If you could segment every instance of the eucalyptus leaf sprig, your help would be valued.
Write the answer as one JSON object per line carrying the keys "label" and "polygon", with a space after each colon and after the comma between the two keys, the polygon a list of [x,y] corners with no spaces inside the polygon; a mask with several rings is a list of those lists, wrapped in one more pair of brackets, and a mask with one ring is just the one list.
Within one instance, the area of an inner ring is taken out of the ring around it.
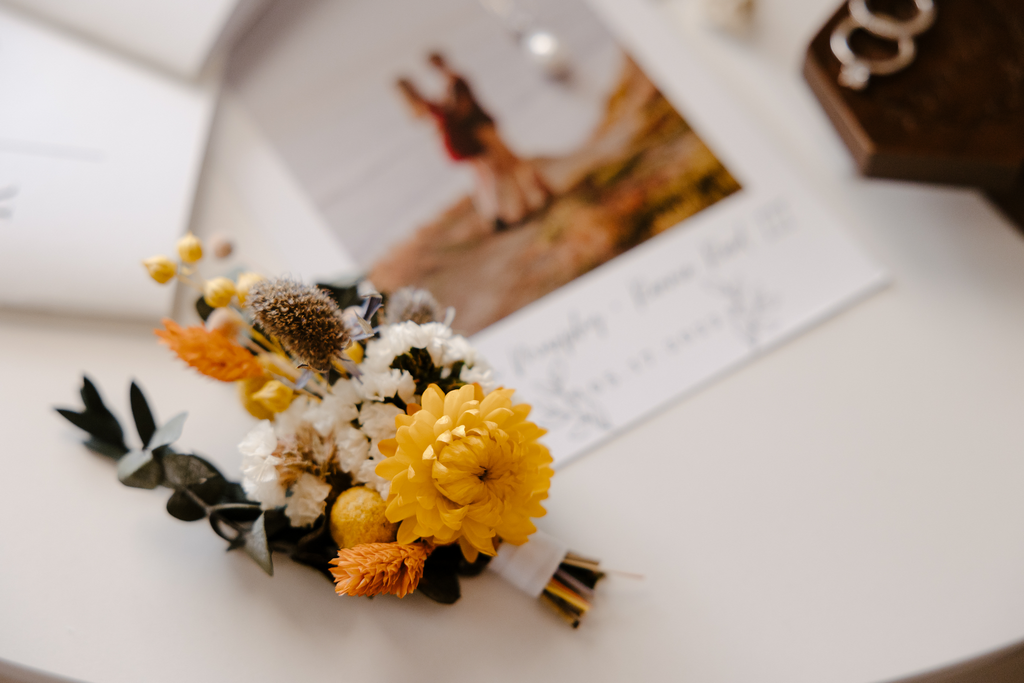
{"label": "eucalyptus leaf sprig", "polygon": [[[181,413],[159,427],[141,389],[133,382],[130,389],[130,403],[141,448],[129,448],[125,441],[124,432],[117,417],[107,408],[93,382],[83,376],[82,398],[85,410],[80,411],[58,408],[58,413],[90,435],[84,444],[91,450],[116,461],[119,480],[126,486],[149,489],[162,486],[174,490],[167,503],[167,511],[178,519],[189,522],[208,518],[215,532],[229,542],[229,550],[241,548],[269,574],[273,573],[267,514],[258,505],[247,500],[240,484],[226,479],[213,464],[197,455],[177,452],[171,446],[181,435],[187,414]],[[279,523],[269,525],[278,528]]]}

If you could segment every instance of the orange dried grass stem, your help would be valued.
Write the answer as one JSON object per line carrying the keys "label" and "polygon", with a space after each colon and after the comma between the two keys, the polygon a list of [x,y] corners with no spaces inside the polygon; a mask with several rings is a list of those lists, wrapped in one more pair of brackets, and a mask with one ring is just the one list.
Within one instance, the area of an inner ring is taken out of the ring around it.
{"label": "orange dried grass stem", "polygon": [[341,550],[336,558],[329,562],[335,566],[329,570],[335,578],[337,595],[370,596],[384,593],[393,594],[401,598],[415,590],[423,574],[425,562],[434,548],[430,544],[418,543],[405,545],[397,543],[372,543]]}
{"label": "orange dried grass stem", "polygon": [[203,374],[221,381],[230,382],[264,375],[264,371],[257,359],[242,346],[219,331],[210,331],[200,326],[192,326],[183,328],[170,319],[162,319],[167,330],[154,330],[155,334],[177,354],[183,361]]}

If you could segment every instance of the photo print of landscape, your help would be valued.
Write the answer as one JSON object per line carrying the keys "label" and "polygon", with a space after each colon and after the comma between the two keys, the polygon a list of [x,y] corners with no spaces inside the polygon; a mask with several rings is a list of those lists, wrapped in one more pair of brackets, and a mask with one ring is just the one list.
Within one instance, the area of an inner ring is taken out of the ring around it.
{"label": "photo print of landscape", "polygon": [[456,307],[455,331],[473,334],[668,229],[686,229],[680,222],[740,189],[739,184],[615,40],[584,0],[298,0],[276,4],[244,41],[230,70],[229,86],[328,225],[376,287],[387,294],[408,285],[428,288],[442,305]]}

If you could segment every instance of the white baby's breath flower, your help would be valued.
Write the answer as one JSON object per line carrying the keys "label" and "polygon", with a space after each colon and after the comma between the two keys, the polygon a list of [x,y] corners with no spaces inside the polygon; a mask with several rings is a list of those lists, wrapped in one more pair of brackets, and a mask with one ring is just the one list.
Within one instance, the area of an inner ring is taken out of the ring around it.
{"label": "white baby's breath flower", "polygon": [[446,340],[444,347],[444,354],[442,360],[442,364],[446,366],[450,365],[456,362],[462,361],[468,364],[474,364],[477,354],[475,349],[465,338],[460,335],[452,335],[450,339]]}
{"label": "white baby's breath flower", "polygon": [[295,434],[301,422],[314,422],[319,409],[319,403],[314,402],[305,396],[299,396],[293,400],[290,406],[283,412],[276,414],[274,421],[274,430],[278,438],[287,438]]}
{"label": "white baby's breath flower", "polygon": [[347,425],[338,429],[335,435],[335,443],[337,447],[337,460],[342,471],[348,473],[355,471],[368,457],[370,445],[367,436],[361,431],[349,425]]}
{"label": "white baby's breath flower", "polygon": [[415,381],[407,370],[386,369],[382,371],[366,372],[357,380],[357,389],[365,400],[380,401],[397,396],[407,403],[411,402],[415,396]]}
{"label": "white baby's breath flower", "polygon": [[378,492],[383,499],[387,500],[390,488],[390,481],[376,474],[375,469],[379,461],[372,459],[368,459],[363,462],[358,471],[353,478],[357,483],[362,483]]}
{"label": "white baby's breath flower", "polygon": [[390,480],[383,478],[375,473],[376,466],[386,458],[380,451],[378,447],[380,440],[376,439],[371,442],[369,449],[369,456],[352,475],[354,482],[364,484],[371,488],[376,489],[383,499],[387,499],[390,487]]}
{"label": "white baby's breath flower", "polygon": [[360,402],[361,398],[356,388],[351,380],[344,378],[340,378],[331,388],[331,393],[339,402],[344,403],[356,404]]}
{"label": "white baby's breath flower", "polygon": [[242,465],[242,488],[250,499],[260,503],[264,510],[284,505],[286,493],[280,482],[277,467],[283,460],[273,454],[278,444],[273,425],[268,421],[261,421],[250,431],[239,445],[239,450],[243,456]]}
{"label": "white baby's breath flower", "polygon": [[413,402],[416,395],[416,382],[409,372],[403,370],[399,380],[396,392],[400,399],[407,404]]}
{"label": "white baby's breath flower", "polygon": [[[363,367],[370,374],[380,375],[389,371],[391,365],[397,357],[408,353],[415,348],[427,350],[434,365],[446,372],[451,370],[454,364],[460,362],[464,363],[460,373],[460,379],[468,383],[479,382],[486,392],[493,388],[492,371],[466,338],[455,334],[445,324],[436,322],[420,324],[410,321],[382,326],[379,337],[368,343]],[[364,396],[377,400],[376,396],[385,396],[391,385],[379,378],[375,378],[369,381],[381,384],[384,391],[372,394],[365,390],[360,392]],[[410,399],[400,395],[407,403]]]}
{"label": "white baby's breath flower", "polygon": [[464,365],[460,373],[459,379],[467,384],[478,383],[485,393],[489,393],[494,387],[493,371],[483,363],[475,366]]}
{"label": "white baby's breath flower", "polygon": [[316,521],[324,512],[326,499],[331,490],[331,486],[306,471],[299,478],[291,490],[291,494],[288,498],[285,513],[293,526],[300,527],[309,525]]}
{"label": "white baby's breath flower", "polygon": [[318,433],[326,437],[337,428],[349,423],[357,417],[358,409],[355,402],[349,401],[348,397],[332,394],[327,395],[319,404],[309,409],[305,414],[305,418],[309,420]]}
{"label": "white baby's breath flower", "polygon": [[394,438],[396,434],[395,416],[405,414],[401,409],[390,403],[364,402],[359,412],[359,419],[363,432],[376,442],[382,439]]}
{"label": "white baby's breath flower", "polygon": [[440,366],[443,358],[445,342],[452,336],[451,329],[442,323],[432,323],[420,324],[410,321],[381,327],[377,338],[367,344],[364,366],[371,371],[381,371],[389,368],[396,358],[407,353],[415,347],[427,350],[434,364]]}

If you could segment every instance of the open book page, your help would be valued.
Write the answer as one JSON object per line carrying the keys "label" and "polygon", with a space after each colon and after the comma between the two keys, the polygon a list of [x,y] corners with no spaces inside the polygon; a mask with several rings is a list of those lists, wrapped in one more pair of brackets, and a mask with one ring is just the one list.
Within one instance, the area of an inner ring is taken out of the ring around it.
{"label": "open book page", "polygon": [[221,35],[229,26],[234,15],[248,11],[248,6],[258,4],[261,0],[114,0],[5,0],[8,4],[16,6],[41,18],[180,76],[194,78],[207,62]]}
{"label": "open book page", "polygon": [[169,312],[171,289],[153,291],[139,260],[167,250],[187,227],[217,89],[214,83],[190,84],[121,58],[115,54],[9,11],[0,10],[0,88],[5,103],[0,109],[0,305],[84,314],[155,318]]}

